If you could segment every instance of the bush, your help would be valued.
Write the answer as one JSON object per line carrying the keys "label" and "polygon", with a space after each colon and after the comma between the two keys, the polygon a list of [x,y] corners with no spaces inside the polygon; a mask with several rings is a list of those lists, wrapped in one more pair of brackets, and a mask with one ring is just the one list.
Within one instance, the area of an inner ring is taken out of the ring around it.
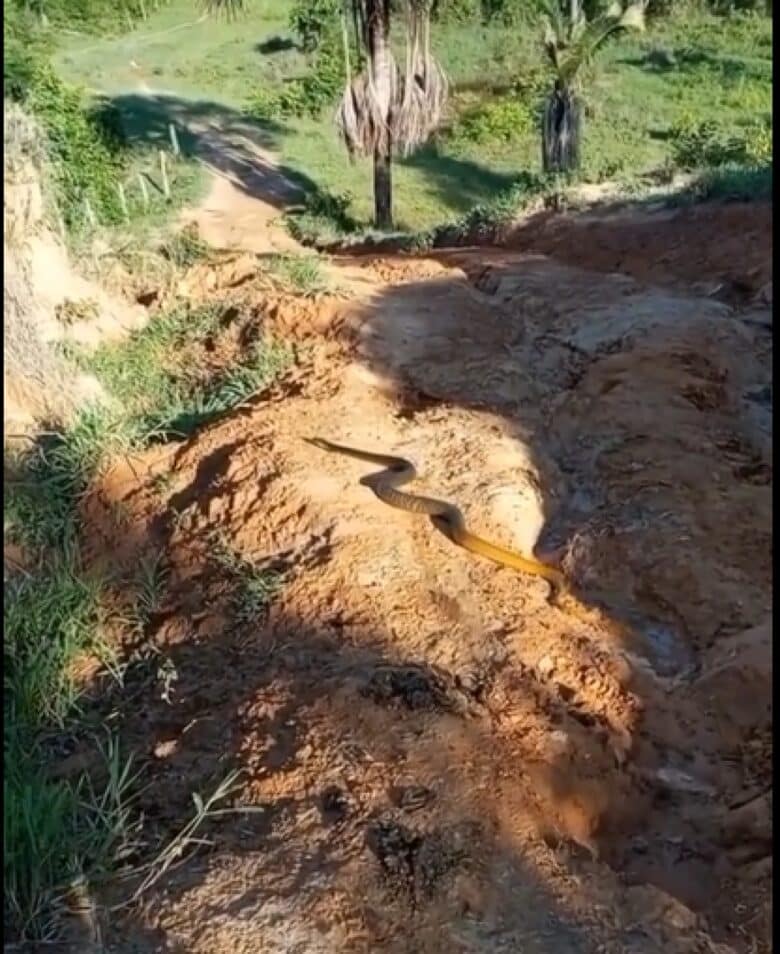
{"label": "bush", "polygon": [[285,217],[287,227],[291,235],[303,244],[311,244],[324,234],[341,236],[356,232],[359,226],[350,213],[352,197],[349,193],[335,195],[327,191],[317,190],[306,194],[303,208],[289,211]]}
{"label": "bush", "polygon": [[688,170],[710,167],[714,168],[731,164],[759,166],[772,162],[772,133],[771,124],[759,121],[750,123],[739,134],[725,130],[712,120],[700,121],[686,115],[670,129],[670,141],[673,160],[678,167]]}
{"label": "bush", "polygon": [[323,109],[333,104],[341,93],[345,83],[345,68],[341,40],[334,35],[320,48],[309,73],[304,77],[285,84],[281,89],[260,91],[251,98],[244,110],[253,118],[263,120],[319,115]]}
{"label": "bush", "polygon": [[434,0],[432,7],[432,16],[434,20],[441,22],[452,22],[461,23],[479,19],[482,14],[482,0]]}
{"label": "bush", "polygon": [[[726,15],[737,12],[743,12],[772,13],[771,0],[706,0],[698,6],[709,10],[713,13]],[[647,18],[659,18],[685,12],[698,5],[691,0],[649,0],[646,10]]]}
{"label": "bush", "polygon": [[490,202],[476,206],[454,223],[436,228],[431,238],[432,244],[439,246],[452,242],[457,243],[464,240],[473,240],[495,237],[495,232],[513,221],[518,214],[532,202],[550,193],[553,183],[549,178],[531,173],[520,174],[512,185]]}
{"label": "bush", "polygon": [[133,28],[137,22],[143,19],[145,10],[144,5],[138,0],[44,0],[10,0],[13,6],[47,21],[53,26],[90,34],[121,33]]}
{"label": "bush", "polygon": [[543,3],[538,0],[481,0],[481,10],[483,19],[487,22],[491,21],[497,21],[509,26],[517,25],[522,22],[536,22],[544,7]]}
{"label": "bush", "polygon": [[453,140],[464,143],[484,144],[494,142],[510,142],[527,135],[532,131],[535,125],[534,115],[527,105],[515,98],[503,98],[488,103],[459,119],[454,125],[450,134]]}
{"label": "bush", "polygon": [[52,174],[60,213],[67,231],[79,230],[84,224],[87,216],[86,201],[96,217],[102,224],[119,224],[123,217],[116,187],[123,169],[123,145],[115,129],[95,117],[86,105],[81,91],[60,81],[51,69],[47,67],[36,70],[27,98],[28,107],[45,129]]}
{"label": "bush", "polygon": [[34,19],[27,11],[17,9],[12,0],[4,0],[4,97],[18,102],[24,100],[28,93],[36,71],[44,63],[51,50],[51,45],[48,35],[36,27]]}
{"label": "bush", "polygon": [[340,0],[296,0],[293,4],[289,19],[290,27],[299,38],[302,52],[311,53],[318,49],[325,38],[332,33],[338,22],[338,15],[341,8]]}

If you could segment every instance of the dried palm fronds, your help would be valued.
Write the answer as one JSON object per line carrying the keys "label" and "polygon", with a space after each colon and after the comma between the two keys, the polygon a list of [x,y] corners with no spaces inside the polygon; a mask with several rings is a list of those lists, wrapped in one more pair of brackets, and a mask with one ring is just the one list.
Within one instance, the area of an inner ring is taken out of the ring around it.
{"label": "dried palm fronds", "polygon": [[389,48],[387,22],[378,35],[372,33],[372,17],[380,16],[371,0],[351,0],[351,11],[365,66],[353,76],[350,69],[346,10],[342,22],[346,67],[345,88],[336,113],[336,125],[351,156],[393,152],[407,155],[425,141],[441,120],[446,102],[448,86],[444,72],[431,54],[429,0],[407,0],[406,17],[406,51],[404,71],[400,70]]}
{"label": "dried palm fronds", "polygon": [[426,140],[441,121],[448,93],[448,83],[443,70],[432,55],[430,45],[430,10],[428,0],[409,0],[407,9],[406,65],[401,84],[399,101],[394,111],[393,131],[396,148],[402,155],[407,155]]}

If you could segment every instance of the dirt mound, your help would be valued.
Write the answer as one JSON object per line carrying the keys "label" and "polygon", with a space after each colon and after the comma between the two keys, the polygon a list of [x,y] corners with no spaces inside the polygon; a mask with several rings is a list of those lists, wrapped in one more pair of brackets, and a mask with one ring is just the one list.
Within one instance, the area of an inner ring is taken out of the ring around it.
{"label": "dirt mound", "polygon": [[772,209],[771,203],[747,202],[700,204],[646,214],[631,208],[609,215],[596,211],[590,214],[559,215],[546,212],[520,224],[508,237],[505,244],[512,248],[547,254],[559,261],[593,270],[631,275],[639,280],[667,285],[674,284],[698,293],[731,295],[743,305],[765,288],[771,277]]}
{"label": "dirt mound", "polygon": [[[243,771],[230,811],[209,824],[212,851],[187,860],[119,927],[125,950],[248,951],[696,951],[769,949],[770,723],[767,616],[771,611],[770,329],[764,312],[598,270],[590,271],[543,256],[493,250],[450,253],[434,260],[366,259],[349,271],[350,296],[298,303],[268,288],[251,261],[216,272],[207,294],[242,293],[247,320],[306,343],[295,369],[278,388],[186,441],[116,464],[84,500],[89,562],[111,564],[132,591],[139,561],[162,559],[166,591],[125,674],[124,693],[108,693],[103,703],[121,712],[124,742],[142,758],[148,784],[141,797],[149,838],[169,838],[190,814],[191,792],[208,793],[232,766]],[[360,480],[375,467],[307,445],[310,435],[413,459],[421,477],[412,489],[456,502],[472,531],[522,552],[560,560],[576,586],[573,600],[551,607],[544,581],[487,563],[452,545],[426,519],[386,508]]]}

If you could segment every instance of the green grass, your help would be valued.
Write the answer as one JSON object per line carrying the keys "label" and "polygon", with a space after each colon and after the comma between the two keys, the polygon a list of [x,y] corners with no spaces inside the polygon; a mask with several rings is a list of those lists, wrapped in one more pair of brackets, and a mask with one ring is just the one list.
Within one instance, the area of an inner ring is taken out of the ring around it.
{"label": "green grass", "polygon": [[199,361],[192,361],[193,349],[218,333],[235,316],[235,308],[221,305],[208,305],[196,308],[182,306],[157,316],[146,326],[120,345],[103,346],[91,355],[74,355],[83,368],[95,374],[115,401],[119,416],[117,426],[128,445],[186,435],[209,421],[242,403],[273,380],[288,364],[292,356],[288,347],[274,341],[256,341],[234,366],[215,372],[204,372]]}
{"label": "green grass", "polygon": [[46,435],[18,463],[19,477],[6,487],[4,497],[6,538],[36,551],[45,548],[67,549],[74,545],[76,528],[76,508],[79,498],[107,454],[117,452],[130,446],[129,434],[120,420],[98,407],[87,407],[66,432]]}
{"label": "green grass", "polygon": [[[84,773],[74,782],[51,777],[51,740],[76,736],[96,740],[78,712],[82,689],[73,678],[73,663],[86,653],[113,663],[103,639],[106,598],[114,581],[94,579],[83,571],[79,555],[79,501],[89,484],[112,455],[163,436],[183,433],[244,401],[278,375],[291,359],[291,350],[275,342],[258,339],[231,368],[203,372],[198,350],[236,315],[236,309],[217,305],[195,309],[181,308],[162,314],[122,345],[107,346],[90,355],[71,353],[71,358],[98,376],[112,400],[84,410],[65,432],[46,435],[27,452],[8,462],[14,474],[4,491],[6,541],[22,545],[36,568],[6,582],[4,612],[5,924],[12,937],[42,939],[54,937],[61,922],[63,892],[82,878],[91,883],[118,865],[132,833],[130,808],[131,770],[112,740],[102,746],[100,784]],[[122,621],[140,632],[158,605],[165,585],[165,570],[157,560],[141,565],[132,607]],[[238,615],[247,620],[261,613],[278,588],[277,575],[252,571],[236,563],[233,569],[238,582]]]}
{"label": "green grass", "polygon": [[[584,180],[635,179],[672,161],[671,130],[686,117],[714,121],[729,133],[771,120],[771,18],[760,16],[716,17],[696,11],[687,15],[655,20],[644,35],[627,35],[605,49],[586,86],[588,106],[583,172]],[[513,29],[469,23],[436,25],[433,44],[452,80],[453,125],[418,153],[397,163],[394,175],[397,228],[416,232],[459,217],[510,188],[519,173],[540,172],[540,148],[536,120],[540,94],[549,82],[540,53],[536,26]],[[254,94],[306,75],[307,58],[294,47],[266,53],[262,44],[275,36],[289,37],[283,0],[255,2],[239,21],[209,20],[197,24],[196,7],[188,0],[176,0],[149,20],[143,29],[115,40],[85,42],[68,38],[58,57],[59,68],[69,77],[90,82],[96,89],[122,95],[138,88],[139,80],[184,101],[185,111],[233,123]],[[321,119],[289,117],[260,127],[263,141],[278,152],[282,164],[310,189],[351,196],[350,215],[364,225],[371,219],[371,167],[366,161],[349,165],[326,110]],[[520,133],[512,134],[505,121],[491,138],[489,113],[497,96],[511,104],[515,97],[523,114]],[[671,55],[671,68],[657,67],[659,48]]]}
{"label": "green grass", "polygon": [[266,266],[269,272],[279,280],[282,285],[299,294],[309,297],[328,291],[329,284],[323,270],[321,258],[315,254],[278,254],[270,257],[266,262]]}
{"label": "green grass", "polygon": [[102,582],[85,577],[79,570],[76,551],[63,546],[37,574],[17,577],[6,583],[4,613],[4,910],[6,930],[13,936],[40,939],[56,936],[59,910],[58,899],[71,883],[85,876],[94,879],[110,867],[131,833],[129,809],[130,761],[122,759],[115,741],[108,735],[108,745],[82,726],[79,732],[80,739],[90,738],[103,778],[97,785],[86,774],[74,782],[53,777],[47,770],[51,757],[50,743],[60,737],[67,739],[78,710],[80,690],[71,676],[72,663],[85,652],[102,653],[101,626]]}
{"label": "green grass", "polygon": [[223,536],[219,536],[214,540],[213,551],[214,559],[218,566],[227,572],[234,585],[234,609],[237,622],[244,623],[251,623],[262,617],[274,597],[278,593],[284,582],[284,576],[281,572],[271,569],[258,567],[241,557]]}
{"label": "green grass", "polygon": [[[49,435],[31,450],[13,461],[14,479],[4,487],[5,539],[22,545],[37,567],[6,582],[4,611],[4,823],[5,922],[7,931],[17,938],[44,939],[57,935],[61,906],[58,899],[75,879],[94,879],[114,864],[122,843],[129,837],[129,762],[121,759],[115,742],[109,737],[107,749],[83,724],[76,729],[81,688],[74,680],[72,666],[85,653],[108,656],[102,637],[104,582],[83,574],[78,551],[78,500],[104,457],[124,439],[121,429],[104,413],[89,408],[66,433]],[[106,779],[97,784],[84,774],[75,781],[54,778],[48,773],[52,752],[46,740],[67,739],[75,732],[100,752],[98,762]]]}
{"label": "green grass", "polygon": [[[103,772],[109,779],[96,786],[84,775],[76,783],[52,779],[42,767],[46,759],[33,737],[11,722],[4,739],[4,910],[7,940],[13,937],[47,941],[60,935],[64,896],[85,881],[94,881],[116,866],[118,856],[133,834],[135,827],[131,820],[131,761],[122,759],[113,739],[99,751]],[[6,713],[6,725],[14,715]]]}

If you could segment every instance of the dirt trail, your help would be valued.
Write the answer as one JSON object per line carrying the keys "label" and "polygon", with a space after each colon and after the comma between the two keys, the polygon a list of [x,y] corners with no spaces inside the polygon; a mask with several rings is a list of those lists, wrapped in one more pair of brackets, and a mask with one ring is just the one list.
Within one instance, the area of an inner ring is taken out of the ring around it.
{"label": "dirt trail", "polygon": [[183,213],[183,221],[196,224],[205,241],[217,248],[233,248],[261,254],[301,251],[301,246],[287,232],[280,220],[285,209],[301,199],[300,189],[282,169],[277,156],[264,141],[256,126],[238,119],[231,113],[187,108],[187,101],[150,86],[145,79],[139,78],[135,92],[149,99],[151,115],[164,116],[187,135],[192,138],[196,154],[212,176],[209,192],[200,205]]}
{"label": "dirt trail", "polygon": [[[172,870],[123,921],[105,927],[114,951],[269,952],[683,952],[769,950],[771,858],[771,648],[771,315],[765,302],[772,240],[754,206],[710,207],[654,220],[652,241],[673,244],[697,216],[697,280],[733,285],[743,247],[752,248],[742,300],[720,300],[680,281],[685,269],[647,273],[641,241],[626,250],[625,232],[615,231],[621,274],[604,270],[605,226],[592,269],[576,223],[557,236],[552,258],[533,251],[533,236],[524,236],[524,250],[462,250],[424,259],[389,257],[340,263],[352,296],[300,301],[268,291],[254,258],[194,270],[188,287],[240,302],[230,335],[248,341],[262,330],[300,343],[297,365],[280,385],[186,441],[116,464],[84,500],[92,563],[109,563],[133,585],[141,559],[163,557],[165,595],[145,634],[148,657],[128,666],[123,693],[103,703],[121,711],[124,742],[140,755],[148,784],[141,797],[148,838],[169,838],[191,814],[191,792],[210,792],[232,767],[243,771],[230,813],[206,825],[210,845]],[[425,519],[389,510],[359,480],[372,468],[321,452],[302,441],[312,435],[412,458],[420,471],[419,489],[458,503],[473,531],[525,553],[553,554],[574,580],[582,613],[549,606],[543,581],[500,569],[450,545]],[[284,573],[267,613],[248,618],[236,581],[219,555],[227,545],[251,564]],[[728,251],[730,276],[706,269],[708,243]],[[754,275],[760,230],[765,253]],[[164,692],[158,660],[168,660]]]}
{"label": "dirt trail", "polygon": [[241,249],[259,254],[301,251],[301,246],[287,232],[280,220],[283,210],[300,198],[299,190],[279,169],[274,154],[252,138],[250,128],[226,130],[217,119],[207,123],[194,123],[189,130],[197,136],[200,154],[204,163],[213,173],[212,185],[204,202],[193,212],[185,213],[185,217],[196,224],[203,238],[214,247]]}

